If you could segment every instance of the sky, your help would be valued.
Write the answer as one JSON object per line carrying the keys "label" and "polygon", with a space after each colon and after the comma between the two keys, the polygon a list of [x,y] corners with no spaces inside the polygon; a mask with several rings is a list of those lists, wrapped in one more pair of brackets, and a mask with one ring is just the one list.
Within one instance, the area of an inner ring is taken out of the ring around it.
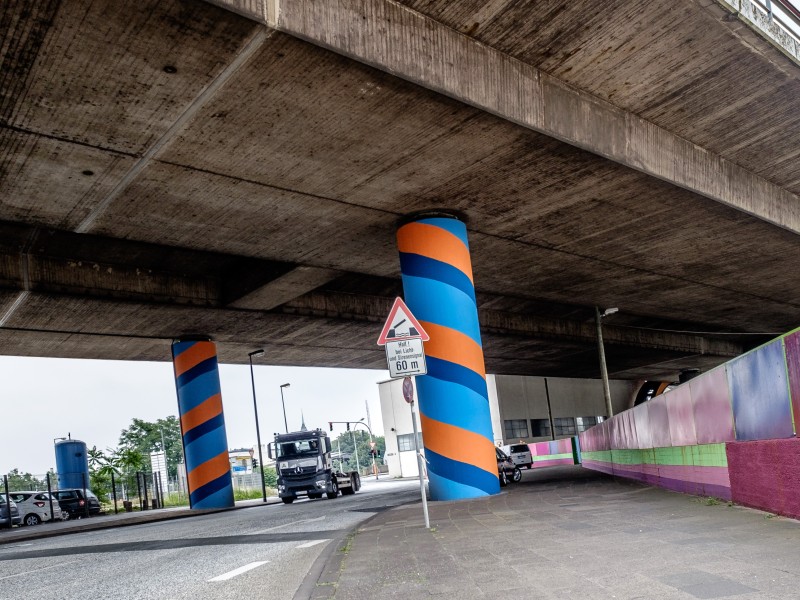
{"label": "sky", "polygon": [[[175,384],[171,363],[12,357],[0,357],[0,475],[16,468],[39,476],[55,466],[54,439],[70,435],[100,449],[115,448],[122,430],[130,426],[134,417],[152,422],[178,413]],[[291,383],[283,390],[289,431],[300,429],[302,411],[307,427],[328,429],[328,421],[356,421],[367,416],[368,401],[373,433],[383,435],[377,382],[388,380],[388,371],[289,367],[253,365],[262,444],[271,441],[273,432],[285,430],[279,385]],[[248,365],[219,365],[228,445],[232,448],[256,448],[256,438],[252,389]],[[344,426],[334,425],[333,437],[344,431]]]}

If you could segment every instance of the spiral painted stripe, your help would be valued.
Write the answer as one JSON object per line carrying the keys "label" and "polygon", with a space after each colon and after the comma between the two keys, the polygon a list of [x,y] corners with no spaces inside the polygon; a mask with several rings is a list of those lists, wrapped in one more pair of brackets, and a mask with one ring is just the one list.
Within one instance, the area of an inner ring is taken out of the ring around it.
{"label": "spiral painted stripe", "polygon": [[174,368],[191,508],[225,508],[234,506],[233,492],[215,345],[209,341],[175,341],[172,346]]}
{"label": "spiral painted stripe", "polygon": [[423,219],[403,226],[398,230],[398,244],[405,299],[407,305],[431,338],[425,345],[429,374],[417,379],[421,423],[429,469],[431,497],[435,500],[463,499],[497,493],[499,486],[485,375],[485,370],[465,225],[455,219],[436,217]]}

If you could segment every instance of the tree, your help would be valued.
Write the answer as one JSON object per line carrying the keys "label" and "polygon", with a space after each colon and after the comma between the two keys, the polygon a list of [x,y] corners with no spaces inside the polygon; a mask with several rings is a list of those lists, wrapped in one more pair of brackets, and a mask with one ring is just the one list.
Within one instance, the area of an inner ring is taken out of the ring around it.
{"label": "tree", "polygon": [[16,468],[7,473],[9,490],[13,491],[20,490],[46,490],[47,488],[46,480],[41,480],[29,473],[21,473]]}
{"label": "tree", "polygon": [[166,457],[168,465],[168,475],[173,478],[177,476],[177,466],[182,460],[182,446],[180,424],[176,416],[169,416],[164,419],[159,419],[155,422],[150,422],[134,418],[131,426],[120,433],[119,448],[123,450],[134,450],[144,457],[148,457],[151,452],[162,451],[162,434],[163,436],[163,443],[166,448]]}
{"label": "tree", "polygon": [[[369,443],[370,439],[368,432],[359,428],[351,432],[344,432],[332,441],[332,451],[337,452],[341,447],[342,454],[350,454],[351,458],[343,462],[342,468],[347,471],[356,470],[356,461],[353,443],[354,438],[358,452],[358,458],[359,466],[363,468],[372,464],[372,457],[370,453],[370,447]],[[382,458],[385,453],[385,440],[383,436],[376,436],[372,438],[376,445],[376,449]],[[376,459],[376,463],[380,465],[380,459]]]}

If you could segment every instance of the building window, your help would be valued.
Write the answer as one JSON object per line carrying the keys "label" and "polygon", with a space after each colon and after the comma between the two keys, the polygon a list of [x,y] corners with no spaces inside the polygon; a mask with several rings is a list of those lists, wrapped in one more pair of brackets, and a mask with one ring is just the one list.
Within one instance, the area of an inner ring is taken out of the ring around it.
{"label": "building window", "polygon": [[[402,434],[397,436],[398,452],[414,451],[413,433],[409,434]],[[423,446],[421,432],[418,435],[418,443],[420,450]]]}
{"label": "building window", "polygon": [[557,435],[573,435],[577,434],[576,429],[575,419],[572,417],[567,417],[565,418],[554,418],[553,421],[554,421],[555,433]]}
{"label": "building window", "polygon": [[531,421],[532,437],[551,437],[551,432],[549,419],[532,419]]}
{"label": "building window", "polygon": [[505,438],[508,440],[518,438],[528,438],[528,428],[526,419],[520,419],[516,420],[504,420]]}
{"label": "building window", "polygon": [[588,417],[576,417],[577,432],[582,432],[596,425],[602,421],[604,417],[598,416],[592,416]]}

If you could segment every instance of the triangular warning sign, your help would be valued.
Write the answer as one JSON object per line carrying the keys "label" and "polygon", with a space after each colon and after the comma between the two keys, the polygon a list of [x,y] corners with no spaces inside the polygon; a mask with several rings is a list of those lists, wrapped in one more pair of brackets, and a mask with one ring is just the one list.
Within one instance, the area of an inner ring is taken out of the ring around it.
{"label": "triangular warning sign", "polygon": [[416,319],[401,298],[397,297],[394,303],[377,342],[378,345],[384,345],[390,341],[410,339],[421,339],[424,341],[429,341],[429,336]]}

